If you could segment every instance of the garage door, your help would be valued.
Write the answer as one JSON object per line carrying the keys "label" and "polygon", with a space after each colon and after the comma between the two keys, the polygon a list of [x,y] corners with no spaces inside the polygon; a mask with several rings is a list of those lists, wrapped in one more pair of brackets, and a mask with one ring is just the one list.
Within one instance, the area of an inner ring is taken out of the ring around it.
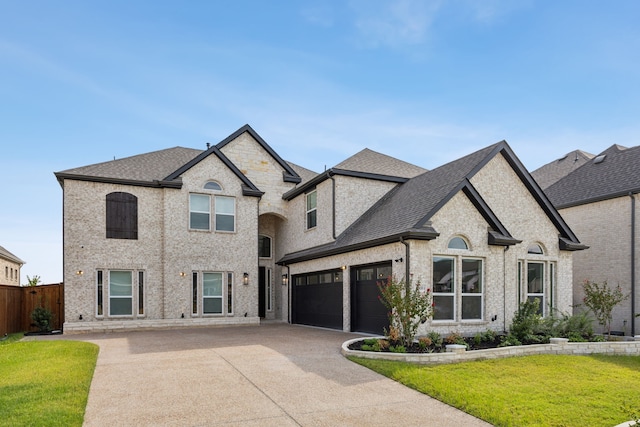
{"label": "garage door", "polygon": [[378,283],[390,277],[392,270],[390,262],[378,264],[356,267],[351,269],[352,274],[351,278],[352,324],[352,331],[365,332],[382,335],[384,327],[388,329],[389,325],[387,313],[388,310],[378,298],[379,294]]}
{"label": "garage door", "polygon": [[292,297],[292,323],[310,325],[342,330],[343,326],[343,279],[342,270],[334,270],[293,276]]}

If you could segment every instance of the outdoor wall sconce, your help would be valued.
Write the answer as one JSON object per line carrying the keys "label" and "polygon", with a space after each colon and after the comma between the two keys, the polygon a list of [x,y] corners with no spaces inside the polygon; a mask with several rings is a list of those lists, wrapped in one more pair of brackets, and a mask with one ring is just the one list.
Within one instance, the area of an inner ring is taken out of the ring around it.
{"label": "outdoor wall sconce", "polygon": [[343,270],[346,270],[348,268],[346,267],[348,266],[345,265],[341,266],[342,271]]}
{"label": "outdoor wall sconce", "polygon": [[403,258],[401,257],[394,260],[394,261],[398,263],[399,262],[403,262]]}
{"label": "outdoor wall sconce", "polygon": [[282,277],[282,285],[286,286],[288,283],[288,276],[287,274],[283,274]]}
{"label": "outdoor wall sconce", "polygon": [[81,313],[79,316],[79,320],[83,320],[83,316]]}
{"label": "outdoor wall sconce", "polygon": [[76,275],[83,275],[83,271],[82,270],[78,270],[77,272],[76,270]]}
{"label": "outdoor wall sconce", "polygon": [[184,272],[181,272],[179,273],[181,277],[185,277],[186,276],[186,272],[182,271]]}
{"label": "outdoor wall sconce", "polygon": [[248,285],[249,281],[249,274],[245,272],[244,274],[243,272],[243,283],[244,285]]}

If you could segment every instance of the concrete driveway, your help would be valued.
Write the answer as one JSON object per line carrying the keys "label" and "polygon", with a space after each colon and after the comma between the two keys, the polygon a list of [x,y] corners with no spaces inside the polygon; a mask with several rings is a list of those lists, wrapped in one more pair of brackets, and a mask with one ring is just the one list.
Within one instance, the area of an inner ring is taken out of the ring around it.
{"label": "concrete driveway", "polygon": [[419,426],[484,426],[488,424],[349,361],[340,354],[341,343],[358,335],[320,329],[277,323],[258,326],[211,328],[65,336],[61,338],[93,342],[101,347],[90,391],[85,417],[85,426],[361,426]]}

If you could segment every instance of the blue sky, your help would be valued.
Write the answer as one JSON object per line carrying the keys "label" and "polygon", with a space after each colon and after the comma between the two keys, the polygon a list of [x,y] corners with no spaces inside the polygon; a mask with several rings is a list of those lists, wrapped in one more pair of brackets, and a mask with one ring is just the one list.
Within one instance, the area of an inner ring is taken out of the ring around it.
{"label": "blue sky", "polygon": [[633,0],[604,1],[518,1],[514,0],[386,1],[135,1],[104,0],[86,1],[0,1],[0,145],[2,149],[3,186],[0,201],[0,245],[26,261],[21,277],[40,275],[46,284],[62,281],[62,191],[52,172],[176,146],[204,149],[206,142],[217,143],[247,122],[285,159],[319,172],[366,147],[430,169],[505,138],[530,171],[577,148],[596,154],[613,144],[638,145],[640,125],[640,2]]}

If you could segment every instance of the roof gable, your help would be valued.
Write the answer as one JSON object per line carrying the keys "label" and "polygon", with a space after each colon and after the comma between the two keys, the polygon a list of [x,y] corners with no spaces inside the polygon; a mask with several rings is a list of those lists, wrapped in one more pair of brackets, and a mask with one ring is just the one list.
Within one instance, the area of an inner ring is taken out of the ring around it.
{"label": "roof gable", "polygon": [[502,155],[559,232],[561,249],[566,250],[585,249],[553,206],[505,141],[501,141],[478,151],[413,178],[391,190],[349,227],[331,244],[286,256],[279,262],[284,263],[324,256],[335,253],[345,252],[358,248],[370,247],[403,239],[435,239],[438,235],[431,222],[434,215],[453,197],[461,191],[467,196],[489,225],[488,243],[494,245],[510,245],[521,242],[513,237],[471,184],[470,179],[497,155]]}
{"label": "roof gable", "polygon": [[614,144],[596,157],[546,189],[545,193],[558,209],[585,204],[618,197],[640,192],[640,146],[625,148]]}
{"label": "roof gable", "polygon": [[542,166],[531,173],[534,178],[541,188],[545,189],[575,170],[590,160],[594,158],[594,155],[580,150],[575,150],[568,153],[564,156],[547,164]]}
{"label": "roof gable", "polygon": [[225,146],[232,142],[241,135],[246,132],[282,167],[283,171],[283,182],[300,183],[302,180],[295,170],[274,151],[258,133],[249,125],[247,123],[215,146],[220,150]]}

